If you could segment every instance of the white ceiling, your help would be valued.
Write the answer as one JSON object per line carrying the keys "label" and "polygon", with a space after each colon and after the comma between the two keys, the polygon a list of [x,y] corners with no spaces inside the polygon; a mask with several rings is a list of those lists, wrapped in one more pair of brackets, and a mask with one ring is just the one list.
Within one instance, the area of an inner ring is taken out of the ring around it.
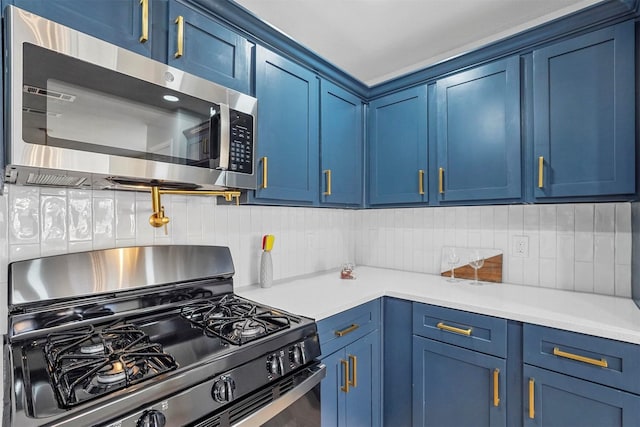
{"label": "white ceiling", "polygon": [[371,86],[442,61],[605,0],[234,0],[255,15],[367,85]]}

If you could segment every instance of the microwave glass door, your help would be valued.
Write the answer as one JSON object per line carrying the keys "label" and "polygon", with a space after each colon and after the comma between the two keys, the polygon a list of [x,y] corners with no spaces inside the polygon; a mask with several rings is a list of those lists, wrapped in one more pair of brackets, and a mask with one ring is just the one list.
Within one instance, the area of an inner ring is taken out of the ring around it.
{"label": "microwave glass door", "polygon": [[23,48],[24,60],[23,83],[22,134],[24,142],[127,157],[212,168],[218,167],[218,143],[211,140],[218,138],[220,110],[218,105],[86,62],[30,44],[24,43]]}

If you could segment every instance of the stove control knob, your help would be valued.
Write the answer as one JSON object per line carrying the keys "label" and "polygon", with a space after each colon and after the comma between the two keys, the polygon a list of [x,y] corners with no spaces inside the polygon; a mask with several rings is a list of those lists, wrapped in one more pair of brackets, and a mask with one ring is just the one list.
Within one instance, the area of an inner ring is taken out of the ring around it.
{"label": "stove control knob", "polygon": [[234,399],[235,385],[235,381],[230,377],[226,376],[219,379],[221,380],[216,381],[213,386],[212,391],[212,396],[214,400],[220,403],[225,403],[229,402]]}
{"label": "stove control knob", "polygon": [[163,413],[157,410],[146,410],[142,415],[137,422],[136,427],[164,427],[166,424],[166,419]]}
{"label": "stove control knob", "polygon": [[284,372],[284,368],[282,358],[278,355],[274,354],[267,358],[267,371],[271,374],[278,375],[282,375]]}
{"label": "stove control knob", "polygon": [[289,355],[290,361],[294,364],[298,365],[303,364],[306,362],[305,357],[304,350],[301,345],[297,344],[296,344],[289,349]]}

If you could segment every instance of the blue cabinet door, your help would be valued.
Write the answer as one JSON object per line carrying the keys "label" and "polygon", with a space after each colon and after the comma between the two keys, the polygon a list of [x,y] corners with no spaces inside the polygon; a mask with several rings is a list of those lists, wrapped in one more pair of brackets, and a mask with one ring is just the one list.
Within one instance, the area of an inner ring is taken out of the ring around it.
{"label": "blue cabinet door", "polygon": [[323,427],[352,427],[369,426],[373,427],[381,425],[381,384],[380,335],[379,331],[375,330],[334,353],[323,358],[322,362],[327,366],[327,374],[321,384],[321,423]]}
{"label": "blue cabinet door", "polygon": [[524,427],[564,427],[568,426],[595,427],[609,426],[628,427],[640,425],[640,396],[628,393],[594,383],[524,364],[524,395],[528,397],[525,401]]}
{"label": "blue cabinet door", "polygon": [[321,132],[320,151],[322,180],[320,187],[321,202],[327,204],[360,205],[362,201],[363,113],[362,101],[354,95],[325,80],[321,80]]}
{"label": "blue cabinet door", "polygon": [[[506,426],[506,360],[414,335],[413,342],[413,373],[414,379],[413,402],[413,426],[456,427]],[[497,392],[497,400],[493,396]]]}
{"label": "blue cabinet door", "polygon": [[518,57],[512,57],[447,77],[437,82],[437,150],[439,201],[451,201],[518,199],[521,195],[520,69]]}
{"label": "blue cabinet door", "polygon": [[[51,20],[146,56],[151,56],[151,22],[153,2],[149,1],[143,4],[140,0],[122,0],[100,1],[72,0],[14,0],[12,3],[21,8]],[[145,22],[149,32],[146,41],[143,37],[143,30]],[[144,7],[148,8],[148,14],[143,14]]]}
{"label": "blue cabinet door", "polygon": [[251,53],[252,46],[246,39],[235,33],[209,17],[173,0],[169,4],[169,17],[170,21],[168,36],[168,64],[222,85],[248,94],[250,90]]}
{"label": "blue cabinet door", "polygon": [[383,377],[384,381],[383,396],[383,426],[406,427],[411,426],[412,406],[412,400],[407,397],[412,395],[412,301],[387,297],[384,300],[383,365]]}
{"label": "blue cabinet door", "polygon": [[321,427],[336,427],[345,425],[345,416],[346,412],[345,408],[346,402],[344,389],[346,389],[347,379],[347,362],[345,358],[345,351],[342,349],[322,358],[322,363],[326,365],[326,375],[321,384]]}
{"label": "blue cabinet door", "polygon": [[427,141],[427,86],[421,86],[406,90],[371,101],[368,130],[369,158],[368,185],[369,204],[374,205],[395,204],[424,202],[428,200]]}
{"label": "blue cabinet door", "polygon": [[259,162],[258,169],[260,175],[259,186],[255,193],[255,201],[275,202],[290,201],[300,204],[312,204],[318,201],[319,165],[319,82],[314,73],[258,45],[256,51],[256,96],[258,100],[258,122],[257,149]]}
{"label": "blue cabinet door", "polygon": [[599,196],[629,194],[635,193],[635,75],[634,22],[627,22],[537,50],[533,54],[534,149],[535,195],[537,199],[574,196]]}

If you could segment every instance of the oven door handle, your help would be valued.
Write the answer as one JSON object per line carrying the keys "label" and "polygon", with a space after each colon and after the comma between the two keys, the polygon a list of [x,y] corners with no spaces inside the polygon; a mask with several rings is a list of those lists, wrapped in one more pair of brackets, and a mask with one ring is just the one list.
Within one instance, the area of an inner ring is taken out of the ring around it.
{"label": "oven door handle", "polygon": [[271,403],[248,416],[237,423],[233,424],[232,427],[245,427],[261,425],[272,419],[281,412],[285,410],[308,392],[312,390],[326,375],[326,365],[320,364],[311,369],[317,370],[301,383],[296,386],[287,393],[275,400]]}

